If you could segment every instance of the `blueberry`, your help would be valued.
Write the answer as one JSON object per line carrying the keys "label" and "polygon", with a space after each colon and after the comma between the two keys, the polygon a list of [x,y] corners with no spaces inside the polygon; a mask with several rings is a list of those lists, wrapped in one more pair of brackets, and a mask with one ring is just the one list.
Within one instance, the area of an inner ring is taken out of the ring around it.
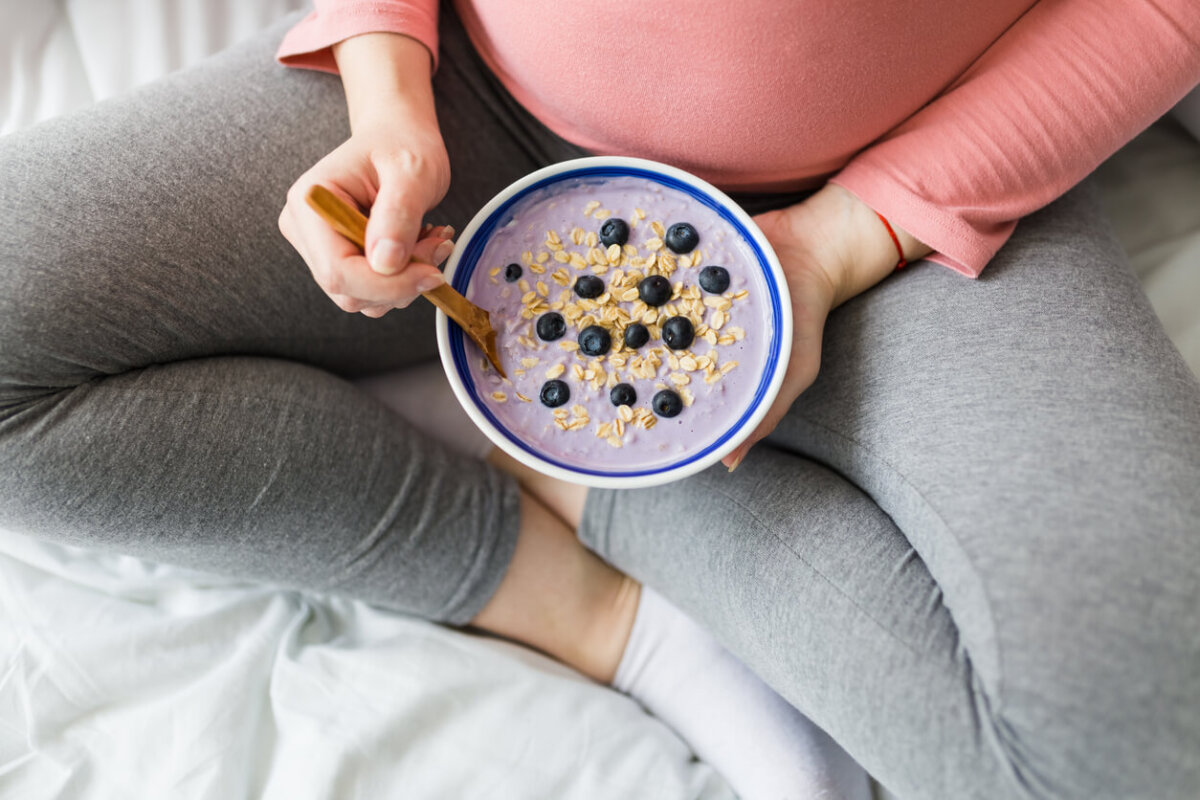
{"label": "blueberry", "polygon": [[626,347],[635,350],[643,346],[648,342],[650,334],[648,329],[643,323],[634,323],[625,328],[624,339],[624,343]]}
{"label": "blueberry", "polygon": [[727,290],[730,284],[730,277],[728,272],[724,267],[716,266],[707,266],[700,271],[698,281],[702,289],[710,293],[719,294]]}
{"label": "blueberry", "polygon": [[682,350],[688,348],[694,340],[694,329],[690,320],[682,316],[672,316],[662,326],[662,339],[671,350]]}
{"label": "blueberry", "polygon": [[699,244],[699,235],[692,225],[683,222],[671,225],[668,229],[664,238],[664,242],[669,249],[679,254],[691,252]]}
{"label": "blueberry", "polygon": [[624,220],[617,218],[609,218],[602,225],[599,232],[600,241],[607,247],[616,244],[622,246],[628,242],[630,231],[628,224]]}
{"label": "blueberry", "polygon": [[561,406],[567,403],[570,398],[570,389],[566,382],[556,379],[546,381],[543,385],[540,392],[540,400],[543,405],[553,408]]}
{"label": "blueberry", "polygon": [[577,279],[574,286],[574,290],[577,295],[582,298],[592,299],[600,296],[604,291],[605,285],[602,279],[593,275],[583,275]]}
{"label": "blueberry", "polygon": [[578,343],[581,352],[589,356],[602,356],[610,350],[611,344],[611,336],[606,329],[598,325],[590,325],[582,330],[578,337]]}
{"label": "blueberry", "polygon": [[536,330],[538,337],[544,341],[553,341],[559,339],[565,335],[566,329],[566,323],[562,315],[556,312],[547,312],[539,317],[536,324]]}
{"label": "blueberry", "polygon": [[614,406],[633,406],[637,398],[636,392],[630,384],[626,383],[619,383],[614,386],[610,392],[610,400]]}
{"label": "blueberry", "polygon": [[658,275],[652,275],[641,280],[638,285],[639,298],[648,306],[656,307],[664,304],[670,299],[672,292],[671,284],[665,277]]}
{"label": "blueberry", "polygon": [[672,417],[676,416],[681,412],[683,405],[681,398],[677,393],[668,389],[660,391],[654,395],[651,402],[651,406],[656,414],[662,417]]}
{"label": "blueberry", "polygon": [[521,278],[523,271],[520,265],[516,263],[509,263],[504,270],[504,280],[509,283],[515,282]]}

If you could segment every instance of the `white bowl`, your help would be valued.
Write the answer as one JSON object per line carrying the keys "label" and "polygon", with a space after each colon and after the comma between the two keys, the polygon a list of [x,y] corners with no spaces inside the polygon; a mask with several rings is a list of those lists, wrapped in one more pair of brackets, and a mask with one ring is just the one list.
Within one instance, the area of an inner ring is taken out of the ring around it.
{"label": "white bowl", "polygon": [[731,428],[704,449],[682,455],[677,461],[651,468],[638,468],[622,471],[607,468],[589,469],[560,462],[504,427],[478,397],[468,367],[467,356],[480,357],[476,347],[440,310],[437,315],[437,338],[441,359],[452,389],[470,418],[497,447],[527,466],[554,478],[600,488],[640,488],[671,482],[699,472],[722,459],[753,432],[770,407],[779,390],[789,358],[792,338],[791,306],[783,272],[774,251],[752,219],[723,192],[683,170],[649,160],[621,157],[590,157],[558,163],[529,174],[501,191],[477,213],[460,236],[444,272],[447,281],[463,295],[493,230],[506,221],[506,212],[520,199],[551,184],[580,178],[633,177],[654,181],[693,197],[713,209],[739,234],[755,256],[770,296],[769,310],[773,323],[767,361],[752,402]]}

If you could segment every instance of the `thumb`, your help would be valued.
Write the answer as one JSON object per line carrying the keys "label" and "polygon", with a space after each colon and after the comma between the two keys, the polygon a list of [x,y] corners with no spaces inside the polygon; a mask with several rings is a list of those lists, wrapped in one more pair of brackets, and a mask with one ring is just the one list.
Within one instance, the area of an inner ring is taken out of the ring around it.
{"label": "thumb", "polygon": [[765,417],[748,437],[737,447],[721,460],[731,473],[740,465],[749,451],[756,443],[770,434],[784,417],[799,393],[785,383]]}
{"label": "thumb", "polygon": [[756,428],[741,444],[721,460],[731,473],[738,467],[754,445],[769,435],[779,424],[787,414],[795,400],[814,382],[820,366],[822,327],[820,322],[794,342],[789,365],[780,389],[767,413]]}
{"label": "thumb", "polygon": [[382,275],[394,275],[404,270],[412,254],[420,232],[422,218],[426,209],[422,192],[414,191],[415,187],[409,182],[381,174],[379,191],[372,206],[365,239],[367,260],[372,270]]}

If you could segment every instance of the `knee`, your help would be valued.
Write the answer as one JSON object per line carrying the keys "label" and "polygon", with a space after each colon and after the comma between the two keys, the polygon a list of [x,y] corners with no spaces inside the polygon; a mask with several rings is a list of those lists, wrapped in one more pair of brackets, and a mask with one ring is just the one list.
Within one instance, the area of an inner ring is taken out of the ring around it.
{"label": "knee", "polygon": [[130,307],[130,287],[114,285],[79,248],[45,241],[53,235],[18,217],[10,217],[0,237],[0,411],[79,385],[97,376],[121,371],[122,367],[113,358],[120,352],[119,343],[130,338],[133,320],[121,319],[122,311]]}
{"label": "knee", "polygon": [[[0,213],[4,221],[0,228],[0,406],[77,385],[97,375],[121,371],[111,358],[124,342],[127,350],[134,320],[131,311],[147,277],[133,268],[154,243],[153,216],[139,198],[113,197],[124,189],[113,182],[112,158],[77,152],[89,119],[73,117],[57,119],[7,137],[0,148]],[[152,266],[163,273],[170,267],[159,259]],[[140,203],[138,213],[127,207]]]}
{"label": "knee", "polygon": [[31,401],[84,382],[96,374],[94,365],[89,365],[86,349],[98,332],[87,323],[86,304],[72,304],[69,300],[56,298],[44,274],[26,262],[17,262],[9,258],[12,250],[4,245],[0,250],[0,416]]}

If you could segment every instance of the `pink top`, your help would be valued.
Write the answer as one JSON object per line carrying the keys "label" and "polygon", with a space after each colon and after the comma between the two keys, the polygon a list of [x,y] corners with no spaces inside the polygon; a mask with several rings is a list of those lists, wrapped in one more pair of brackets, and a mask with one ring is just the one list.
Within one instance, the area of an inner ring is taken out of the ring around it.
{"label": "pink top", "polygon": [[[644,156],[683,167],[726,189],[787,190],[834,180],[936,251],[933,259],[975,277],[1015,229],[1016,220],[1060,196],[1200,82],[1200,15],[1193,0],[993,0],[987,3],[787,2],[755,0],[701,4],[679,0],[648,4],[631,0],[457,0],[456,7],[477,50],[513,96],[555,133],[595,153]],[[337,71],[329,49],[334,42],[371,30],[408,34],[437,54],[437,0],[315,0],[316,10],[289,32],[277,54],[285,65]]]}

